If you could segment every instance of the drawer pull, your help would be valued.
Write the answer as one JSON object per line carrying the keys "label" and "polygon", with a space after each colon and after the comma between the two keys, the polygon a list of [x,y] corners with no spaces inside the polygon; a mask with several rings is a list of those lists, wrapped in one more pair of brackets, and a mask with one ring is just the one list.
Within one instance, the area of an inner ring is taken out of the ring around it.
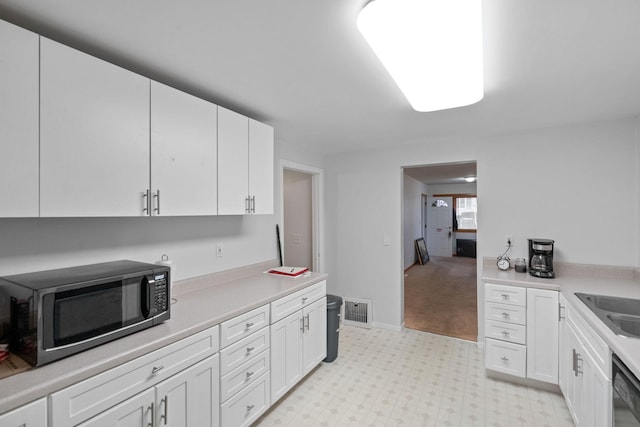
{"label": "drawer pull", "polygon": [[502,312],[501,315],[502,313],[502,318],[507,319],[511,318],[510,317],[510,314],[506,312]]}
{"label": "drawer pull", "polygon": [[509,337],[510,333],[509,331],[502,331],[502,335],[505,337]]}
{"label": "drawer pull", "polygon": [[253,405],[247,405],[246,407],[246,411],[249,412],[256,406],[252,404]]}
{"label": "drawer pull", "polygon": [[254,375],[254,372],[246,372],[246,377],[247,381],[252,376]]}
{"label": "drawer pull", "polygon": [[248,354],[252,352],[255,348],[256,347],[247,347],[246,352]]}
{"label": "drawer pull", "polygon": [[509,359],[505,356],[504,355],[501,359],[504,364],[508,364],[509,363]]}
{"label": "drawer pull", "polygon": [[303,297],[301,303],[304,304],[305,304],[308,299],[308,297]]}
{"label": "drawer pull", "polygon": [[161,366],[153,366],[151,374],[153,375],[157,374],[159,372],[164,369],[164,366],[160,365]]}
{"label": "drawer pull", "polygon": [[247,330],[251,328],[254,324],[253,322],[247,322],[246,324],[246,328]]}
{"label": "drawer pull", "polygon": [[508,294],[501,294],[503,300],[508,300],[510,299],[510,295]]}

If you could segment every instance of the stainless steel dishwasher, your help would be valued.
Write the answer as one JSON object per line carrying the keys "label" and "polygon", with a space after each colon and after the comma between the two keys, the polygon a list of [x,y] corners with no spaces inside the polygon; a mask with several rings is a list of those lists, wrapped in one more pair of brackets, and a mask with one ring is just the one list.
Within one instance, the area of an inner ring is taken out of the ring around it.
{"label": "stainless steel dishwasher", "polygon": [[640,427],[640,381],[635,376],[614,353],[612,357],[613,415],[614,421],[613,425],[616,427]]}

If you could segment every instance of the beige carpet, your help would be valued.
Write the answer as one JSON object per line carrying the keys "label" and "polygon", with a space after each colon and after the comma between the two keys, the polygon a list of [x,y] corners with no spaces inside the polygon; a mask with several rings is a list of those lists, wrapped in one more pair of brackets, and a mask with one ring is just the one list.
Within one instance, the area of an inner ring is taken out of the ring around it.
{"label": "beige carpet", "polygon": [[405,326],[409,328],[473,341],[477,341],[477,295],[476,272],[476,259],[465,257],[432,257],[428,263],[424,265],[416,264],[405,272],[405,287],[404,291],[405,299]]}

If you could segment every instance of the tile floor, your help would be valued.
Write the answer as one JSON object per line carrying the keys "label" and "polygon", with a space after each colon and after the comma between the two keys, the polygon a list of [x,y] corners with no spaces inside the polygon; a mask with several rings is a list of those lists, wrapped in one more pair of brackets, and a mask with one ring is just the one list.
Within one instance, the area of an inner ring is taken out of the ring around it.
{"label": "tile floor", "polygon": [[551,427],[574,426],[562,395],[486,378],[483,355],[475,343],[412,330],[402,332],[341,326],[338,359],[332,363],[323,363],[260,419],[256,422],[256,426],[486,426],[547,426]]}

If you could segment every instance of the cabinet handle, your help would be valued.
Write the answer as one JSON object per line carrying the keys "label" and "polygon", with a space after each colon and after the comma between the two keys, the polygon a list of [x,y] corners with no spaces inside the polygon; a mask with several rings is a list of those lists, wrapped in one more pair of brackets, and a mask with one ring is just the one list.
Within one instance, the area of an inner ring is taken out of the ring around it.
{"label": "cabinet handle", "polygon": [[563,306],[559,303],[558,306],[559,308],[558,313],[559,321],[561,321],[566,318],[565,317],[564,313],[565,307]]}
{"label": "cabinet handle", "polygon": [[160,215],[160,193],[159,188],[156,193],[153,196],[155,200],[156,198],[156,206],[154,209],[154,213],[155,211],[157,215]]}
{"label": "cabinet handle", "polygon": [[151,414],[150,420],[147,424],[148,427],[153,427],[155,418],[154,404],[152,401],[149,407],[148,406],[148,410]]}
{"label": "cabinet handle", "polygon": [[164,405],[164,409],[163,414],[160,419],[164,422],[164,426],[168,424],[168,395],[165,395],[165,396],[160,403]]}
{"label": "cabinet handle", "polygon": [[503,318],[505,319],[509,319],[510,318],[510,314],[506,312],[503,312],[501,313]]}
{"label": "cabinet handle", "polygon": [[506,294],[501,294],[503,300],[508,300],[510,299],[510,295]]}
{"label": "cabinet handle", "polygon": [[508,364],[509,360],[506,356],[503,356],[501,359],[504,364]]}
{"label": "cabinet handle", "polygon": [[502,331],[502,335],[505,337],[509,337],[510,333],[511,332],[506,331]]}
{"label": "cabinet handle", "polygon": [[252,404],[253,405],[247,405],[246,407],[246,411],[249,412],[256,406]]}
{"label": "cabinet handle", "polygon": [[255,348],[256,347],[247,347],[246,352],[248,354],[252,352]]}
{"label": "cabinet handle", "polygon": [[250,213],[250,198],[247,196],[245,199],[245,213]]}
{"label": "cabinet handle", "polygon": [[246,380],[250,379],[252,375],[253,377],[254,373],[254,372],[246,372]]}
{"label": "cabinet handle", "polygon": [[153,375],[157,374],[159,372],[164,369],[164,366],[160,365],[161,366],[153,366],[151,374]]}
{"label": "cabinet handle", "polygon": [[305,319],[306,330],[309,331],[310,325],[310,320],[309,315],[308,313],[305,317],[306,321]]}
{"label": "cabinet handle", "polygon": [[150,209],[149,200],[150,191],[148,188],[143,194],[142,192],[143,204],[144,208],[143,206],[142,212],[146,214],[147,215],[149,215],[149,207]]}
{"label": "cabinet handle", "polygon": [[301,324],[301,328],[300,328],[303,333],[304,333],[305,329],[305,323],[304,318],[301,318],[300,320]]}
{"label": "cabinet handle", "polygon": [[254,213],[255,215],[255,196],[252,196],[251,199],[251,213]]}
{"label": "cabinet handle", "polygon": [[251,328],[254,324],[254,322],[247,322],[246,324],[246,328],[247,330]]}
{"label": "cabinet handle", "polygon": [[572,349],[573,353],[573,366],[572,368],[576,377],[580,374],[583,374],[582,365],[583,360],[580,353],[579,353],[574,349]]}

